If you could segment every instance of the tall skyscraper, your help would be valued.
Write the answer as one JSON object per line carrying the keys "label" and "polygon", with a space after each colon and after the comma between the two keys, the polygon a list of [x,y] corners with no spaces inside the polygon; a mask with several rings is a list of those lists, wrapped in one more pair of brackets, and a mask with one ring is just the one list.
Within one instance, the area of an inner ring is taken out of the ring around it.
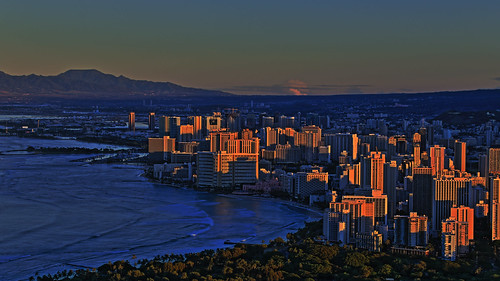
{"label": "tall skyscraper", "polygon": [[471,183],[470,179],[462,178],[447,178],[443,179],[433,179],[433,194],[432,202],[433,206],[432,219],[432,229],[434,232],[438,231],[441,221],[450,217],[452,207],[461,205],[470,206],[472,194],[471,187]]}
{"label": "tall skyscraper", "polygon": [[413,136],[412,140],[413,142],[414,147],[415,145],[419,145],[420,147],[422,140],[422,136],[418,133],[414,133]]}
{"label": "tall skyscraper", "polygon": [[494,175],[500,175],[500,147],[496,147],[494,148],[490,148],[489,151],[489,155],[488,160],[489,158],[488,164],[489,162],[489,174]]}
{"label": "tall skyscraper", "polygon": [[134,131],[135,133],[135,112],[130,112],[128,116],[128,127],[129,131]]}
{"label": "tall skyscraper", "polygon": [[265,133],[264,135],[265,141],[265,145],[267,149],[273,149],[278,143],[278,139],[277,130],[274,129],[270,127],[265,127],[263,129]]}
{"label": "tall skyscraper", "polygon": [[457,207],[452,207],[451,210],[450,218],[454,218],[459,221],[462,222],[467,222],[468,224],[468,234],[469,240],[473,240],[474,238],[474,209],[469,207],[461,206]]}
{"label": "tall skyscraper", "polygon": [[500,240],[500,176],[495,178],[491,178],[489,186],[490,192],[489,197],[490,195],[490,204],[491,222],[492,236],[492,240]]}
{"label": "tall skyscraper", "polygon": [[421,127],[418,132],[421,137],[420,140],[421,147],[422,151],[425,151],[429,145],[427,139],[428,141],[427,130],[425,127]]}
{"label": "tall skyscraper", "polygon": [[151,132],[152,131],[155,129],[155,114],[154,112],[150,112],[148,118],[148,128]]}
{"label": "tall skyscraper", "polygon": [[427,216],[428,218],[432,218],[432,184],[433,186],[432,170],[431,168],[423,167],[413,168],[413,187],[412,185],[413,193],[413,211],[417,212],[418,214]]}
{"label": "tall skyscraper", "polygon": [[397,201],[396,196],[396,187],[398,179],[398,167],[396,161],[392,161],[389,163],[384,163],[384,184],[383,193],[387,195],[388,199],[388,217],[393,218],[396,211],[396,205]]}
{"label": "tall skyscraper", "polygon": [[436,145],[430,148],[430,156],[432,172],[433,176],[438,176],[438,177],[442,175],[444,168],[445,152],[445,148],[437,145]]}
{"label": "tall skyscraper", "polygon": [[421,157],[420,144],[417,144],[413,146],[413,153],[414,163],[414,167],[419,167],[421,164]]}
{"label": "tall skyscraper", "polygon": [[456,141],[454,147],[454,163],[455,169],[465,173],[466,170],[466,143],[464,142]]}
{"label": "tall skyscraper", "polygon": [[479,168],[480,176],[483,177],[488,177],[489,173],[488,164],[488,155],[486,154],[480,154],[479,157]]}
{"label": "tall skyscraper", "polygon": [[370,188],[374,190],[378,190],[383,191],[384,185],[384,173],[385,155],[380,152],[371,152],[369,157],[362,158],[361,165],[361,183],[363,188]]}

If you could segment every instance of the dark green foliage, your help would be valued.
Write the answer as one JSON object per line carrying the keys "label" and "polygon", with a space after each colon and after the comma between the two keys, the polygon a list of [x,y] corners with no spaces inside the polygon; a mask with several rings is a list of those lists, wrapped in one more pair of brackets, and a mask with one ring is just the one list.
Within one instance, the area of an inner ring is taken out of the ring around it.
{"label": "dark green foliage", "polygon": [[204,251],[190,254],[158,256],[150,260],[132,260],[133,265],[128,261],[119,261],[105,264],[94,270],[63,271],[54,275],[40,277],[36,280],[70,280],[77,281],[126,280],[161,281],[186,280],[304,280],[385,280],[390,277],[399,280],[494,280],[500,276],[496,269],[465,259],[455,262],[444,261],[430,257],[416,257],[392,255],[384,252],[380,253],[356,250],[349,247],[342,247],[315,242],[315,238],[320,234],[322,222],[312,222],[296,233],[287,235],[287,241],[277,237],[268,244],[238,244],[231,248]]}

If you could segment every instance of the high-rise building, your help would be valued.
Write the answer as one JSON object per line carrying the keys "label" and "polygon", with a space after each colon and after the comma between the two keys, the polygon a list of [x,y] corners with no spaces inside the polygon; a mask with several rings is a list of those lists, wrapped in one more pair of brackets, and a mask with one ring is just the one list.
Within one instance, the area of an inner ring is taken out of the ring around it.
{"label": "high-rise building", "polygon": [[247,140],[253,139],[253,131],[249,129],[246,129],[242,130],[240,134],[242,136],[239,138]]}
{"label": "high-rise building", "polygon": [[257,127],[257,118],[256,114],[251,113],[246,115],[246,127],[250,129],[256,129]]}
{"label": "high-rise building", "polygon": [[226,127],[229,131],[234,132],[239,132],[241,129],[241,118],[240,114],[236,109],[232,109],[226,116]]}
{"label": "high-rise building", "polygon": [[488,165],[488,155],[484,154],[480,154],[479,157],[479,164],[478,162],[480,177],[488,177],[489,172]]}
{"label": "high-rise building", "polygon": [[265,128],[266,127],[273,127],[274,125],[274,118],[269,116],[262,116],[261,121],[261,127]]}
{"label": "high-rise building", "polygon": [[194,134],[193,125],[180,125],[179,128],[179,134],[178,138],[180,142],[190,142],[193,138]]}
{"label": "high-rise building", "polygon": [[318,156],[318,149],[321,142],[321,128],[316,126],[313,125],[309,126],[303,126],[302,131],[294,134],[294,146],[300,146],[302,151],[302,155],[305,161],[311,162],[317,160]]}
{"label": "high-rise building", "polygon": [[432,206],[433,206],[432,217],[432,230],[435,232],[439,230],[440,223],[445,219],[450,217],[452,207],[461,205],[470,206],[471,197],[471,183],[470,179],[464,178],[445,178],[441,179],[433,179]]}
{"label": "high-rise building", "polygon": [[415,145],[419,145],[420,147],[422,140],[422,136],[418,133],[414,133],[413,136],[412,141],[413,139],[413,143],[414,147]]}
{"label": "high-rise building", "polygon": [[177,138],[179,134],[180,118],[181,117],[167,116],[161,116],[159,120],[159,133],[160,137],[167,136],[171,137],[172,138]]}
{"label": "high-rise building", "polygon": [[279,137],[277,133],[279,133],[274,128],[268,127],[266,127],[263,129],[265,133],[264,136],[265,145],[267,149],[273,149],[278,143],[278,139]]}
{"label": "high-rise building", "polygon": [[278,144],[275,149],[276,153],[276,162],[281,163],[296,163],[300,161],[301,159],[301,152],[300,148],[293,146],[289,144],[282,145]]}
{"label": "high-rise building", "polygon": [[350,223],[350,216],[349,209],[344,209],[340,211],[335,212],[330,209],[326,209],[324,214],[323,229],[323,233],[325,237],[328,241],[340,242],[341,246],[342,245],[350,243],[349,229]]}
{"label": "high-rise building", "polygon": [[197,184],[201,187],[209,187],[228,188],[232,189],[243,184],[254,184],[258,179],[258,163],[259,159],[258,154],[240,153],[228,153],[224,151],[220,151],[216,152],[197,152]]}
{"label": "high-rise building", "polygon": [[369,156],[362,159],[361,164],[361,183],[363,188],[370,188],[374,190],[378,190],[383,191],[384,185],[384,173],[385,155],[380,152],[371,152]]}
{"label": "high-rise building", "polygon": [[130,112],[128,116],[128,130],[131,131],[135,132],[135,112]]}
{"label": "high-rise building", "polygon": [[163,136],[165,137],[157,138],[149,138],[148,141],[148,152],[150,153],[165,152],[171,152],[175,151],[175,142],[176,140],[167,136]]}
{"label": "high-rise building", "polygon": [[331,157],[330,159],[331,153],[331,147],[329,146],[319,146],[318,151],[318,159],[320,162],[327,163],[331,163]]}
{"label": "high-rise building", "polygon": [[489,148],[489,155],[488,159],[489,167],[489,174],[494,175],[500,175],[500,147],[496,147],[494,148]]}
{"label": "high-rise building", "polygon": [[361,165],[358,163],[359,164],[354,164],[351,166],[346,168],[346,169],[348,173],[348,184],[360,186],[361,184],[361,178],[360,173],[361,175],[361,171],[360,169]]}
{"label": "high-rise building", "polygon": [[221,125],[222,121],[221,114],[218,112],[214,112],[212,116],[209,116],[205,117],[204,128],[203,126],[204,134],[204,135],[208,135],[210,132],[214,131],[218,131],[221,129]]}
{"label": "high-rise building", "polygon": [[442,257],[443,259],[454,260],[459,256],[469,253],[469,227],[467,222],[459,221],[453,218],[449,218],[441,222],[441,235]]}
{"label": "high-rise building", "polygon": [[230,139],[225,142],[224,148],[223,150],[229,153],[247,153],[258,154],[259,152],[259,139],[257,138],[253,138],[251,139]]}
{"label": "high-rise building", "polygon": [[230,132],[221,130],[219,131],[214,131],[210,133],[210,152],[227,151],[226,144],[228,140],[233,140],[238,138],[238,133],[236,132]]}
{"label": "high-rise building", "polygon": [[332,148],[332,159],[337,160],[343,151],[347,151],[354,161],[358,159],[358,150],[359,140],[357,134],[325,134],[324,138],[325,140],[325,145],[330,145]]}
{"label": "high-rise building", "polygon": [[370,250],[368,251],[373,251],[380,252],[383,241],[383,235],[376,230],[373,231],[369,233],[356,233],[356,248]]}
{"label": "high-rise building", "polygon": [[201,116],[189,116],[188,119],[188,124],[192,125],[193,127],[193,137],[196,139],[201,139],[203,136],[203,117]]}
{"label": "high-rise building", "polygon": [[465,173],[466,170],[466,143],[464,142],[456,141],[454,145],[454,163],[455,169]]}
{"label": "high-rise building", "polygon": [[296,122],[295,117],[291,116],[293,117],[287,117],[286,128],[295,128],[297,126]]}
{"label": "high-rise building", "polygon": [[326,191],[328,187],[328,173],[312,172],[311,173],[307,172],[296,172],[295,189],[295,194],[300,198],[306,198],[315,192],[322,191]]}
{"label": "high-rise building", "polygon": [[490,194],[489,193],[490,199],[490,204],[491,222],[492,236],[492,240],[500,240],[500,176],[495,178],[491,178],[489,186]]}
{"label": "high-rise building", "polygon": [[438,145],[436,145],[430,148],[430,158],[432,171],[432,175],[434,176],[438,176],[438,177],[442,175],[444,168],[445,152],[445,148]]}
{"label": "high-rise building", "polygon": [[154,112],[150,112],[148,118],[148,128],[151,132],[152,131],[155,129],[155,114]]}
{"label": "high-rise building", "polygon": [[343,220],[343,222],[347,223],[346,228],[349,235],[349,240],[354,243],[357,233],[371,233],[374,229],[374,203],[368,203],[364,200],[347,200],[340,202],[331,202],[330,205],[329,212],[337,212],[341,213],[346,212],[343,210],[347,210],[349,214],[349,220]]}
{"label": "high-rise building", "polygon": [[432,168],[423,167],[413,168],[413,183],[412,187],[413,195],[413,211],[417,212],[418,214],[427,216],[428,218],[432,218],[432,185],[433,183],[432,178]]}
{"label": "high-rise building", "polygon": [[461,206],[457,207],[452,207],[451,209],[451,213],[450,217],[451,217],[461,222],[467,222],[468,224],[468,234],[469,240],[473,240],[474,238],[474,209],[469,207],[464,206]]}
{"label": "high-rise building", "polygon": [[421,145],[417,144],[413,146],[413,151],[414,167],[419,167],[421,164],[421,155],[420,146]]}
{"label": "high-rise building", "polygon": [[418,133],[419,133],[421,137],[420,142],[422,150],[425,151],[429,145],[427,139],[428,141],[427,129],[425,127],[421,127]]}
{"label": "high-rise building", "polygon": [[387,195],[383,194],[382,195],[380,191],[378,194],[373,194],[372,196],[356,195],[345,195],[341,198],[343,202],[352,201],[362,201],[368,203],[373,203],[374,225],[375,223],[380,224],[387,225],[387,221],[388,205]]}
{"label": "high-rise building", "polygon": [[396,196],[396,187],[398,179],[398,167],[396,161],[392,161],[388,163],[384,163],[384,184],[383,193],[387,195],[388,201],[388,217],[393,218],[396,211],[396,205],[397,201]]}
{"label": "high-rise building", "polygon": [[389,155],[393,156],[397,154],[402,155],[406,154],[407,148],[406,136],[397,135],[396,136],[392,136],[388,139],[389,149]]}
{"label": "high-rise building", "polygon": [[423,247],[427,246],[428,242],[428,220],[427,216],[420,216],[415,212],[410,212],[410,216],[398,215],[394,217],[394,245],[413,247],[421,246]]}

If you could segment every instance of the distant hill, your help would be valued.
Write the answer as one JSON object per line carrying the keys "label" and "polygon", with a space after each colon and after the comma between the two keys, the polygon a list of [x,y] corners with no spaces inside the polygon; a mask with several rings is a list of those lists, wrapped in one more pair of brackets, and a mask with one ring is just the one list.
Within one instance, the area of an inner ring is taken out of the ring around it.
{"label": "distant hill", "polygon": [[462,112],[456,111],[448,111],[441,114],[433,119],[440,120],[447,125],[451,125],[457,127],[483,124],[491,120],[500,121],[500,115],[498,112],[480,111],[466,111]]}
{"label": "distant hill", "polygon": [[128,99],[147,98],[190,97],[211,97],[230,96],[233,95],[225,92],[184,87],[170,82],[156,82],[141,80],[135,80],[122,76],[118,77],[110,74],[106,74],[94,69],[90,70],[69,70],[56,76],[25,75],[21,76],[10,75],[0,71],[0,97],[8,98],[13,100],[22,99],[52,98],[71,99],[107,99],[112,100],[117,99],[124,100]]}

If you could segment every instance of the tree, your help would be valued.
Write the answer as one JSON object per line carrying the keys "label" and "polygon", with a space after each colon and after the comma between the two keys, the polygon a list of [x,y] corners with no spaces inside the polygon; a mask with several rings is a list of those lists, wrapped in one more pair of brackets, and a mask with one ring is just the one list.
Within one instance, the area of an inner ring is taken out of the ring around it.
{"label": "tree", "polygon": [[356,267],[361,267],[365,265],[369,261],[367,257],[361,253],[357,252],[352,252],[348,253],[345,259],[345,263],[347,266]]}
{"label": "tree", "polygon": [[373,273],[373,268],[369,266],[362,266],[361,269],[361,276],[364,278],[366,278],[370,277]]}
{"label": "tree", "polygon": [[391,276],[392,272],[392,266],[388,264],[384,264],[381,268],[379,272],[381,274],[379,275],[387,276]]}

